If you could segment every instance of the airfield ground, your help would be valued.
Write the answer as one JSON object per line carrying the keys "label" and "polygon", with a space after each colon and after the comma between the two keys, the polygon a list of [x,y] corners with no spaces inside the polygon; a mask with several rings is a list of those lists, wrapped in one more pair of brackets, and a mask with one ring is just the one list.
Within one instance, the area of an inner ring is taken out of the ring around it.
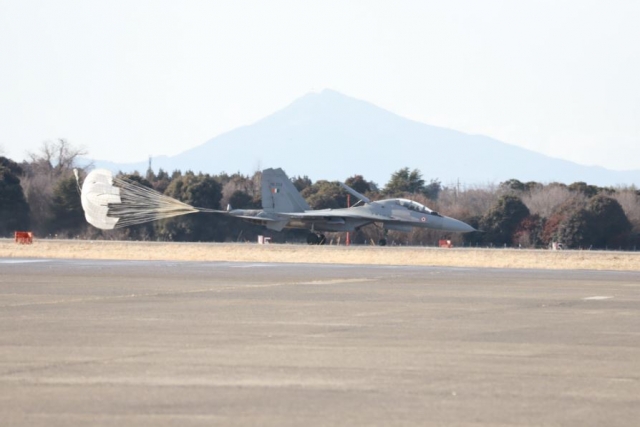
{"label": "airfield ground", "polygon": [[[634,426],[640,418],[640,272],[503,269],[444,267],[237,262],[132,261],[0,257],[0,421],[6,426],[236,426],[541,426]],[[210,257],[245,250],[255,258],[286,249],[293,258],[295,248],[219,245],[202,251]],[[97,257],[109,245],[88,246],[70,243],[65,256]],[[298,261],[317,253],[320,260],[332,253],[363,256],[357,251],[328,248],[301,248]],[[159,245],[165,258],[186,256],[192,245]],[[41,244],[17,249],[24,255],[42,252],[49,257],[62,245],[47,246]],[[384,253],[398,253],[397,262],[409,263],[419,251],[391,248]],[[145,255],[154,245],[133,245],[139,252],[119,252],[120,257]],[[437,251],[462,260],[476,251]],[[368,258],[383,257],[377,250],[365,249]],[[127,245],[113,244],[114,256]]]}
{"label": "airfield ground", "polygon": [[0,241],[0,257],[83,259],[141,260],[212,261],[310,263],[382,265],[444,266],[505,268],[614,270],[640,271],[640,252],[602,251],[560,251],[538,250],[411,247],[341,246],[316,246],[285,244],[275,244],[263,245],[243,243],[170,243],[68,240],[37,240],[31,245],[20,245],[6,239]]}
{"label": "airfield ground", "polygon": [[177,425],[455,425],[479,427],[501,425],[630,426],[640,418],[640,355],[639,326],[640,252],[568,251],[351,246],[330,246],[39,240],[28,246],[0,239],[0,420],[11,426],[92,425],[96,426]]}

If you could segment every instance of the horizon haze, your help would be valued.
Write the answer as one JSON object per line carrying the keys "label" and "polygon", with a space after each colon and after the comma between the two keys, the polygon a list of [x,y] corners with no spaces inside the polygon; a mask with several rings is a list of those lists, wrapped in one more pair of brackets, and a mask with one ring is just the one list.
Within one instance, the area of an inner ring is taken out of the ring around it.
{"label": "horizon haze", "polygon": [[565,0],[555,2],[490,0],[478,2],[468,0],[436,1],[307,1],[277,0],[219,1],[123,0],[80,2],[72,0],[1,0],[0,9],[0,146],[5,155],[19,161],[40,147],[43,142],[63,138],[77,146],[85,146],[92,157],[120,162],[138,161],[151,156],[174,156],[223,133],[254,123],[306,93],[330,88],[417,122],[499,140],[552,157],[614,169],[640,169],[640,48],[639,3],[617,0],[599,3]]}

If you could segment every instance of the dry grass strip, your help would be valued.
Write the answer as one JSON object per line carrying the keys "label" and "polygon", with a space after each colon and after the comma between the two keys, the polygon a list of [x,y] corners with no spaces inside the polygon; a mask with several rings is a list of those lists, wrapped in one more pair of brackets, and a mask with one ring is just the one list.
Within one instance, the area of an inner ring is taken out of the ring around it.
{"label": "dry grass strip", "polygon": [[39,240],[30,245],[19,245],[10,240],[0,240],[0,258],[48,258],[81,259],[144,260],[210,261],[310,263],[381,265],[407,265],[508,268],[613,270],[640,271],[640,252],[596,251],[568,251],[456,248],[452,249],[412,247],[338,246],[315,246],[280,244],[262,245],[243,243],[171,243],[63,240]]}

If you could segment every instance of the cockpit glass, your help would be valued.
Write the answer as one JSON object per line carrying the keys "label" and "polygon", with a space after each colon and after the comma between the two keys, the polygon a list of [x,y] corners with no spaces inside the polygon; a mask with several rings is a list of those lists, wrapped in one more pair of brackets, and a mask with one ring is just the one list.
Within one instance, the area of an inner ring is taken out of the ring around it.
{"label": "cockpit glass", "polygon": [[400,205],[407,208],[408,209],[413,211],[427,213],[431,213],[432,211],[430,209],[423,205],[417,202],[411,200],[405,199],[398,199],[397,202]]}

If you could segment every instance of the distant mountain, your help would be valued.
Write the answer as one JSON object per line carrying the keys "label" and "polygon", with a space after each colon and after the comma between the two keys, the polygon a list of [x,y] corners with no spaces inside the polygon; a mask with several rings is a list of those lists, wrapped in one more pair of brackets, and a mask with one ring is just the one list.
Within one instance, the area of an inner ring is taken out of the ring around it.
{"label": "distant mountain", "polygon": [[[169,172],[177,169],[216,174],[221,172],[250,174],[265,167],[282,167],[290,176],[306,175],[313,179],[343,180],[357,173],[383,186],[395,171],[404,167],[419,169],[427,181],[437,177],[444,185],[459,182],[466,184],[497,183],[512,178],[527,181],[571,183],[581,181],[597,185],[640,184],[640,171],[612,171],[601,167],[580,165],[569,161],[553,158],[481,135],[472,135],[409,120],[364,101],[358,100],[331,90],[307,94],[283,109],[251,125],[241,127],[216,137],[199,146],[175,156],[153,158],[153,169],[161,168]],[[95,161],[96,166],[118,171],[147,170],[147,162],[124,164]]]}

